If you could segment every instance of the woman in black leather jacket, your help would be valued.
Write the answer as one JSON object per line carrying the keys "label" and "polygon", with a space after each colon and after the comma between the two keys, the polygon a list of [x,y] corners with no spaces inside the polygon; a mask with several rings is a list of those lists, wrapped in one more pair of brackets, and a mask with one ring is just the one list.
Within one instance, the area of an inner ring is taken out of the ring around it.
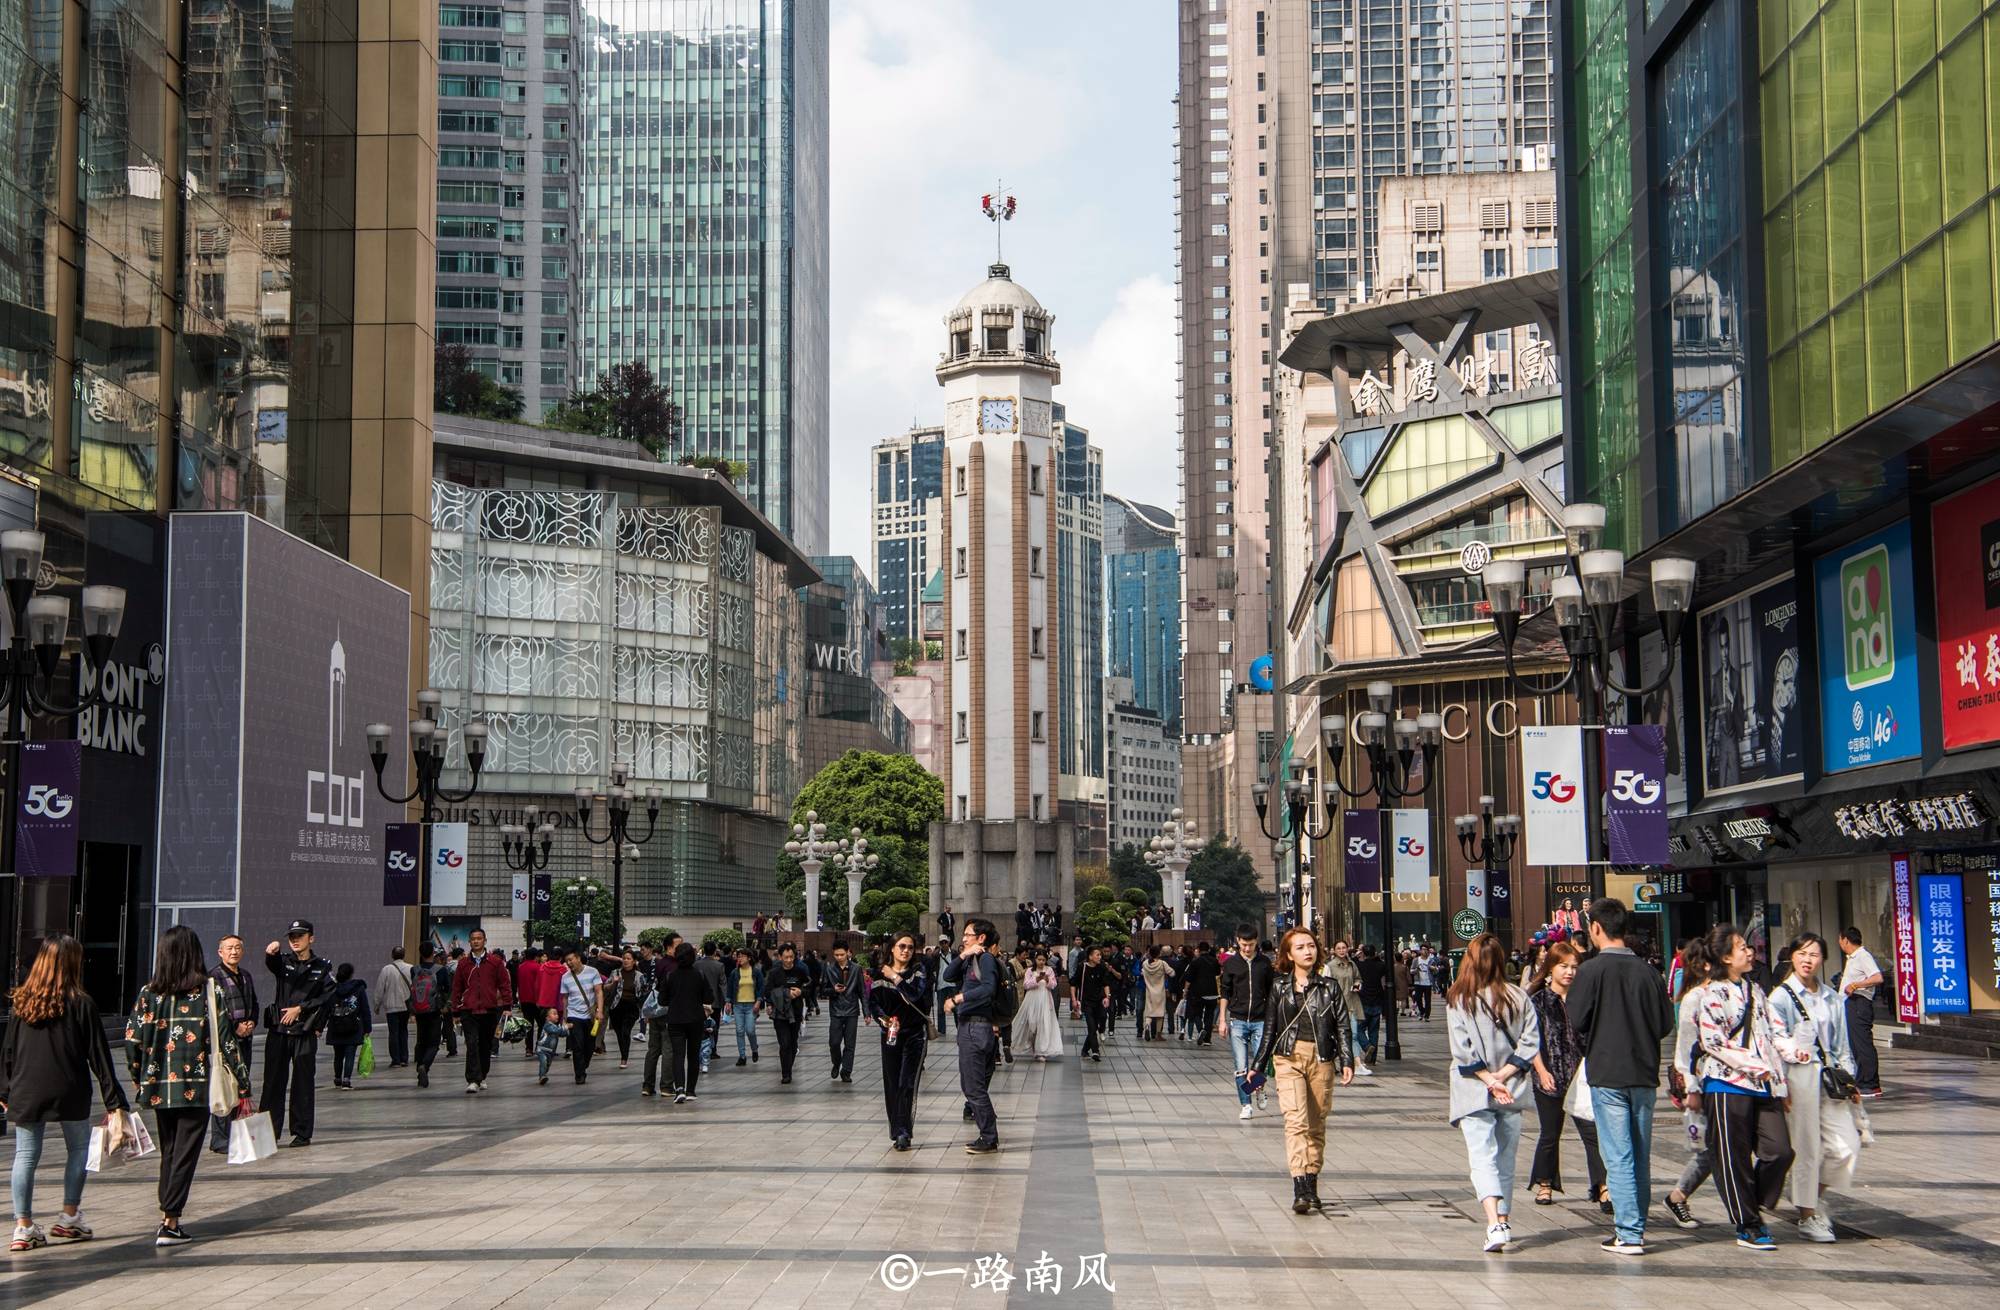
{"label": "woman in black leather jacket", "polygon": [[1280,939],[1261,1041],[1251,1068],[1260,1069],[1270,1060],[1285,1121],[1287,1157],[1294,1183],[1293,1212],[1303,1215],[1318,1207],[1317,1181],[1324,1155],[1326,1121],[1336,1072],[1342,1086],[1353,1080],[1354,1058],[1347,1006],[1337,984],[1317,972],[1322,954],[1316,936],[1302,928],[1293,928]]}

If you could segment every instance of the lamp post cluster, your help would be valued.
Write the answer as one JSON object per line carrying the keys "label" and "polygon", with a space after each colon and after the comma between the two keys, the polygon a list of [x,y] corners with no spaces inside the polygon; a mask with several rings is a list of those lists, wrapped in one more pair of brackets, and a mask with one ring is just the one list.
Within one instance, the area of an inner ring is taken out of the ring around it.
{"label": "lamp post cluster", "polygon": [[830,838],[828,825],[818,819],[817,811],[810,810],[805,813],[805,823],[793,825],[793,839],[785,843],[785,852],[797,860],[806,876],[806,931],[813,931],[819,928],[820,873],[828,865],[845,874],[848,886],[847,924],[851,928],[865,875],[879,866],[879,856],[868,852],[868,841],[859,827],[851,828],[847,837]]}
{"label": "lamp post cluster", "polygon": [[1201,844],[1196,838],[1196,822],[1184,818],[1181,808],[1174,808],[1158,834],[1149,840],[1144,859],[1161,874],[1164,903],[1179,920],[1178,926],[1186,927],[1187,898],[1186,872]]}
{"label": "lamp post cluster", "polygon": [[1270,784],[1261,778],[1253,787],[1253,798],[1261,828],[1268,839],[1277,843],[1289,836],[1291,843],[1292,877],[1290,922],[1295,925],[1309,924],[1311,920],[1306,908],[1307,876],[1304,871],[1303,839],[1321,840],[1330,835],[1339,800],[1337,781],[1328,781],[1322,788],[1324,804],[1320,826],[1310,824],[1315,789],[1312,771],[1304,761],[1295,759],[1283,784],[1285,815],[1277,832],[1271,831],[1268,821]]}
{"label": "lamp post cluster", "polygon": [[540,806],[530,804],[525,809],[526,825],[507,823],[501,826],[503,858],[508,868],[516,872],[535,872],[548,867],[552,853],[554,824],[540,820]]}
{"label": "lamp post cluster", "polygon": [[476,794],[483,767],[488,730],[483,723],[469,722],[459,729],[471,782],[462,792],[448,789],[442,785],[450,734],[440,720],[442,693],[428,688],[416,693],[417,712],[407,727],[415,780],[410,793],[400,797],[391,793],[384,784],[391,725],[381,722],[368,724],[366,730],[377,793],[393,806],[405,806],[414,801],[420,803],[422,836],[418,880],[419,935],[428,933],[431,884],[430,827],[440,821],[440,803],[459,805]]}
{"label": "lamp post cluster", "polygon": [[[1563,515],[1568,572],[1553,579],[1547,596],[1569,667],[1551,683],[1538,683],[1515,672],[1513,647],[1528,596],[1525,567],[1519,560],[1494,560],[1487,565],[1482,578],[1510,683],[1529,695],[1550,695],[1574,688],[1580,724],[1586,728],[1602,728],[1606,692],[1641,698],[1660,690],[1673,675],[1694,591],[1697,567],[1692,559],[1666,556],[1650,563],[1651,596],[1661,624],[1664,652],[1661,670],[1651,682],[1629,687],[1611,674],[1609,660],[1618,607],[1626,601],[1626,557],[1622,551],[1602,547],[1607,515],[1602,504],[1579,503],[1566,506]],[[1585,750],[1583,786],[1592,895],[1602,890],[1603,831],[1601,762],[1597,750]]]}
{"label": "lamp post cluster", "polygon": [[[630,824],[634,801],[638,794],[630,784],[630,773],[626,764],[613,765],[610,786],[600,794],[585,786],[574,791],[581,835],[592,845],[610,845],[613,863],[613,933],[622,932],[622,874],[625,860],[638,858],[640,847],[652,840],[662,801],[661,789],[657,786],[646,786],[643,795],[646,805],[646,829],[643,835],[633,834]],[[607,832],[602,838],[590,831],[595,802],[605,803],[607,817]]]}
{"label": "lamp post cluster", "polygon": [[[1521,816],[1510,814],[1495,816],[1492,795],[1481,795],[1479,815],[1459,815],[1454,822],[1461,853],[1470,867],[1477,869],[1498,870],[1505,880],[1505,874],[1515,852],[1522,824]],[[1489,877],[1486,908],[1489,918],[1501,920],[1511,917],[1501,911],[1507,908],[1495,905],[1492,893],[1493,881]]]}
{"label": "lamp post cluster", "polygon": [[83,653],[98,674],[95,687],[71,703],[56,700],[53,683],[60,667],[70,620],[70,602],[63,596],[35,594],[46,548],[46,535],[30,528],[0,532],[0,577],[11,622],[9,639],[0,655],[0,708],[4,708],[6,753],[4,817],[0,817],[0,863],[10,884],[0,957],[0,977],[10,989],[14,981],[15,946],[19,932],[21,880],[16,867],[15,817],[20,811],[21,746],[29,737],[34,714],[70,718],[90,707],[110,705],[103,672],[121,626],[126,605],[126,591],[118,586],[86,584],[80,591]]}
{"label": "lamp post cluster", "polygon": [[564,883],[561,888],[572,893],[577,897],[578,910],[574,926],[576,942],[580,948],[589,941],[594,925],[590,923],[589,906],[595,896],[604,890],[602,883],[588,876],[579,876]]}

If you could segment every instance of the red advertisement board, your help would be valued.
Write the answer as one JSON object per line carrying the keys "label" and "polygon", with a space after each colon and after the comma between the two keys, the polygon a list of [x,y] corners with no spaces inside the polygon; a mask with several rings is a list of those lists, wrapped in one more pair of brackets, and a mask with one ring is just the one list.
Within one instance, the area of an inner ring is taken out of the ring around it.
{"label": "red advertisement board", "polygon": [[1893,892],[1895,971],[1894,982],[1898,1022],[1915,1024],[1922,1016],[1919,987],[1919,968],[1911,856],[1905,854],[1891,856]]}
{"label": "red advertisement board", "polygon": [[1939,503],[1932,510],[1934,569],[1937,599],[1937,646],[1943,745],[1948,750],[2000,741],[2000,498],[2000,478],[1990,480]]}

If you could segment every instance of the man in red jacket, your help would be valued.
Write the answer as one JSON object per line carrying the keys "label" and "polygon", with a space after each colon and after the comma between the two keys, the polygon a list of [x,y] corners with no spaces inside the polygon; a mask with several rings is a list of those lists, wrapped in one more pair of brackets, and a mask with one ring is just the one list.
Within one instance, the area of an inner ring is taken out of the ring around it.
{"label": "man in red jacket", "polygon": [[452,1010],[462,1017],[466,1046],[466,1094],[482,1091],[497,1050],[498,1028],[514,1001],[512,981],[504,958],[487,950],[485,932],[474,929],[470,935],[470,952],[459,961],[452,980]]}

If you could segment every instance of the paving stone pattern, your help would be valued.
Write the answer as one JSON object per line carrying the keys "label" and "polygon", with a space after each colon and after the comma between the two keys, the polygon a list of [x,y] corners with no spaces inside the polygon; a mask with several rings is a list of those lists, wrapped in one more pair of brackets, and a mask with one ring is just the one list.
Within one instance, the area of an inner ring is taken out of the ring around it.
{"label": "paving stone pattern", "polygon": [[[1370,1309],[1563,1306],[1940,1307],[1990,1305],[2000,1261],[2000,1080],[1991,1064],[1956,1057],[1884,1051],[1885,1098],[1871,1107],[1879,1144],[1865,1155],[1857,1191],[1835,1203],[1841,1243],[1814,1247],[1775,1225],[1782,1249],[1763,1256],[1735,1248],[1711,1185],[1696,1194],[1703,1230],[1681,1233],[1655,1208],[1648,1257],[1619,1259],[1596,1249],[1610,1225],[1572,1181],[1571,1201],[1535,1208],[1525,1192],[1534,1129],[1523,1140],[1512,1252],[1483,1256],[1461,1138],[1444,1123],[1443,1023],[1406,1023],[1406,1060],[1336,1094],[1321,1214],[1293,1216],[1277,1111],[1238,1122],[1226,1044],[1138,1043],[1127,1021],[1098,1064],[1017,1062],[994,1079],[1004,1152],[968,1158],[950,1040],[932,1047],[913,1153],[889,1150],[874,1033],[865,1031],[853,1085],[827,1081],[819,1024],[809,1029],[793,1085],[781,1087],[768,1027],[763,1062],[740,1070],[719,1058],[693,1106],[639,1098],[640,1070],[601,1056],[581,1089],[559,1063],[547,1088],[509,1047],[486,1094],[468,1097],[445,1063],[423,1093],[406,1070],[384,1071],[354,1091],[334,1091],[323,1055],[316,1142],[244,1168],[205,1154],[184,1223],[200,1240],[165,1252],[152,1247],[156,1171],[149,1160],[91,1179],[84,1204],[98,1240],[11,1257],[0,1268],[0,1305],[123,1306],[299,1304],[338,1307],[779,1307],[1044,1305],[1141,1307],[1272,1306],[1274,1298],[1363,1298]],[[1653,1176],[1663,1190],[1682,1164],[1677,1115],[1662,1107]],[[36,1189],[46,1215],[60,1198],[60,1137],[49,1141]],[[1078,1284],[1081,1258],[1101,1252],[1111,1290]],[[1012,1279],[1003,1294],[981,1275],[998,1255]],[[1563,1162],[1581,1178],[1581,1150],[1572,1136]],[[1040,1288],[1027,1280],[1046,1252]]]}

